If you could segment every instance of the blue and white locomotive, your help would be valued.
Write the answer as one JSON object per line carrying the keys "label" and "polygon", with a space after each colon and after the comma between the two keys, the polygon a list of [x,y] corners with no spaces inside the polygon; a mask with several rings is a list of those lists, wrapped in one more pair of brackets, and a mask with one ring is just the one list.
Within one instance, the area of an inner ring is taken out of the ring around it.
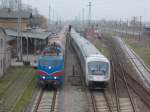
{"label": "blue and white locomotive", "polygon": [[38,81],[40,85],[51,84],[55,86],[59,86],[62,85],[64,78],[64,59],[63,50],[61,46],[62,45],[58,45],[60,44],[54,42],[43,50],[42,54],[38,59],[38,64],[36,74],[35,74]]}

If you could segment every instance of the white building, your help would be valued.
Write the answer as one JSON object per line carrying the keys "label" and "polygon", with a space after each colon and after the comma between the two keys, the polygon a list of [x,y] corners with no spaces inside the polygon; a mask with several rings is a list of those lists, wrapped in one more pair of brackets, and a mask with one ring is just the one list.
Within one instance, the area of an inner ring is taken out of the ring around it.
{"label": "white building", "polygon": [[7,36],[4,29],[0,28],[0,77],[4,76],[3,75],[7,70],[10,66],[11,62],[11,53],[9,49],[8,48],[7,42],[6,39],[7,41]]}

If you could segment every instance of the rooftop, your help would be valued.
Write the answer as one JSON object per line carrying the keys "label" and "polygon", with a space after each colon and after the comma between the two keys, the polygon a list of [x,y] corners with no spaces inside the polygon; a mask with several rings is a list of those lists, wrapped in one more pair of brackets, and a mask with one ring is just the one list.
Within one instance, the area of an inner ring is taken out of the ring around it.
{"label": "rooftop", "polygon": [[[22,37],[27,37],[37,39],[43,39],[43,40],[47,38],[51,35],[51,32],[22,32]],[[8,29],[5,30],[5,31],[7,35],[13,37],[17,37],[18,35],[17,31],[12,30]]]}
{"label": "rooftop", "polygon": [[10,19],[14,19],[18,18],[18,16],[24,19],[29,19],[30,18],[32,13],[25,11],[21,10],[23,11],[12,11],[11,9],[7,8],[1,8],[0,11],[0,18],[3,19],[7,19],[5,18]]}

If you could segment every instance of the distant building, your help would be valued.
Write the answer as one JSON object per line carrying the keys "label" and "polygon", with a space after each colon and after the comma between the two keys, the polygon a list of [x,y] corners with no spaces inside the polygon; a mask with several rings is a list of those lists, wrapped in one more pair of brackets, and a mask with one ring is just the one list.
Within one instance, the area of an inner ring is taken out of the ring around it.
{"label": "distant building", "polygon": [[144,34],[150,35],[150,25],[145,25],[144,28]]}
{"label": "distant building", "polygon": [[5,29],[0,28],[0,77],[4,76],[3,75],[7,70],[10,66],[11,62],[10,64],[11,60],[11,53],[8,47],[7,42],[7,36],[4,30]]}
{"label": "distant building", "polygon": [[31,19],[32,15],[33,14],[26,11],[13,11],[9,8],[1,8],[0,11],[0,27],[8,29],[14,29],[16,30],[18,26],[18,16],[21,17],[21,29],[24,30],[25,30],[30,27]]}

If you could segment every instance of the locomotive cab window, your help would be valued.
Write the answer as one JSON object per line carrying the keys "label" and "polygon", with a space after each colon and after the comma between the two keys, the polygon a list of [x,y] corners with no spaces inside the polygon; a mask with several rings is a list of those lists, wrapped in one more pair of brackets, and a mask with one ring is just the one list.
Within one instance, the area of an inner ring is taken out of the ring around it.
{"label": "locomotive cab window", "polygon": [[40,63],[41,66],[48,66],[48,61],[46,60],[41,60]]}
{"label": "locomotive cab window", "polygon": [[104,62],[96,61],[92,61],[94,62],[89,62],[88,65],[88,69],[89,75],[103,75],[107,74],[108,70],[108,63]]}
{"label": "locomotive cab window", "polygon": [[51,60],[51,66],[60,66],[61,62],[62,61],[58,60],[54,59],[55,60]]}

